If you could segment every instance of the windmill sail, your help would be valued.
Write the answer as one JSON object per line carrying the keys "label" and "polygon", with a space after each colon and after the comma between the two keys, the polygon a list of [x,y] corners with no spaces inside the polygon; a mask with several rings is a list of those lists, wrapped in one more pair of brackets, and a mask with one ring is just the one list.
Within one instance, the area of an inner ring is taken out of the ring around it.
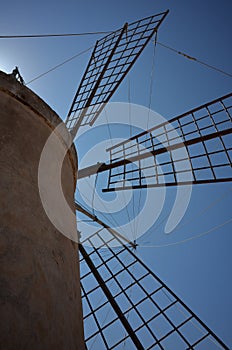
{"label": "windmill sail", "polygon": [[114,191],[123,189],[181,185],[210,183],[232,181],[232,170],[231,166],[232,148],[231,138],[232,126],[231,114],[232,110],[232,93],[224,96],[181,115],[141,133],[108,149],[110,156],[110,164],[104,164],[99,168],[99,172],[109,170],[109,174],[108,187],[102,191]]}
{"label": "windmill sail", "polygon": [[[205,349],[215,350],[228,348],[184,303],[171,289],[140,260],[127,242],[109,230],[98,230],[79,244],[81,276],[82,296],[85,330],[85,340],[87,349],[137,349],[141,350],[155,349],[159,350],[178,349]],[[81,207],[81,212],[90,218],[91,214]],[[92,215],[92,219],[96,222],[96,218]],[[100,226],[108,226],[101,222]],[[80,204],[76,208],[80,210]]]}
{"label": "windmill sail", "polygon": [[92,125],[100,113],[103,108],[105,103],[107,103],[135,62],[166,16],[168,11],[154,15],[129,24],[126,23],[122,28],[109,34],[97,42],[72,104],[66,120],[67,127],[74,137],[80,126],[87,125]]}

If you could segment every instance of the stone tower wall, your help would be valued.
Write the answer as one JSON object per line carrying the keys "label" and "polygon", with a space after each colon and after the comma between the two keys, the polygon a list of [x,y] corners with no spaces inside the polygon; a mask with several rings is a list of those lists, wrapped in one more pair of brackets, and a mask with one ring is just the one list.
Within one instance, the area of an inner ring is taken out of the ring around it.
{"label": "stone tower wall", "polygon": [[[56,349],[75,349],[84,350],[80,285],[77,244],[60,233],[48,217],[41,202],[38,186],[38,169],[41,153],[48,137],[61,121],[54,111],[36,95],[30,90],[16,81],[14,77],[0,72],[0,279],[0,312],[1,316],[0,341],[0,349],[41,349],[45,350]],[[64,195],[74,214],[74,194],[76,181],[77,161],[75,149],[71,147],[67,152],[62,167],[62,184]],[[56,149],[62,149],[66,147],[61,135]],[[75,232],[75,220],[69,223]],[[62,220],[62,207],[59,220]],[[50,186],[54,186],[51,178]]]}

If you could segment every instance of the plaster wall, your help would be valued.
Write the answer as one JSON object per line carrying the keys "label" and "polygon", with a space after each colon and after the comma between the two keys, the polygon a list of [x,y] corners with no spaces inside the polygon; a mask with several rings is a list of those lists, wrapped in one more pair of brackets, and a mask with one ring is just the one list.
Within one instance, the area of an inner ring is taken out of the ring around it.
{"label": "plaster wall", "polygon": [[[0,316],[0,348],[5,350],[12,349],[75,349],[80,350],[84,349],[80,285],[77,244],[60,233],[50,221],[41,202],[38,186],[38,167],[41,153],[45,143],[52,131],[61,121],[54,111],[29,89],[17,82],[15,78],[0,72]],[[77,161],[75,149],[71,148],[67,153],[62,168],[62,184],[64,195],[74,214],[74,194],[76,181]],[[57,144],[57,149],[62,149],[66,147],[61,135],[60,140]],[[74,219],[70,224],[74,231],[76,223]],[[59,217],[62,221],[62,208],[60,208]],[[52,180],[49,186],[53,186]]]}

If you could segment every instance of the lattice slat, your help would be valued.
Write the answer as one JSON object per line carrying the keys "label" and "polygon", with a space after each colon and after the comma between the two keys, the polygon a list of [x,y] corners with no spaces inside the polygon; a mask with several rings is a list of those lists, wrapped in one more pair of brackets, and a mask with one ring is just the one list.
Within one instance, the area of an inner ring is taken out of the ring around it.
{"label": "lattice slat", "polygon": [[100,113],[104,106],[109,100],[125,76],[131,68],[168,13],[168,11],[128,24],[125,24],[123,28],[109,34],[97,42],[79,87],[76,94],[68,115],[66,122],[67,127],[74,135],[81,125],[92,125]]}
{"label": "lattice slat", "polygon": [[[85,338],[87,349],[144,349],[180,350],[193,349],[211,350],[228,349],[221,341],[153,272],[138,258],[135,253],[119,239],[106,230],[101,230],[86,239],[80,246],[80,259],[82,292],[85,332]],[[124,328],[122,316],[129,325],[129,332]],[[106,294],[104,288],[109,289]],[[114,247],[117,243],[118,247]],[[117,307],[120,311],[119,315]]]}
{"label": "lattice slat", "polygon": [[232,110],[232,94],[229,94],[161,124],[145,132],[139,134],[108,149],[110,156],[110,163],[106,166],[110,169],[108,187],[102,191],[112,191],[121,189],[151,187],[207,183],[230,181],[232,180],[232,170],[231,166],[232,148],[231,136],[232,128],[231,112]]}

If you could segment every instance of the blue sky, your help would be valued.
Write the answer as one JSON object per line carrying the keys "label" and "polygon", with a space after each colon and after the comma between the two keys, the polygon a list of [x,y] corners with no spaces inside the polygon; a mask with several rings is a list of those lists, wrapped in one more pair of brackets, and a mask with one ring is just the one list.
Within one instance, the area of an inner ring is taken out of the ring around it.
{"label": "blue sky", "polygon": [[[169,9],[170,13],[160,29],[158,37],[159,42],[184,52],[224,71],[232,73],[231,22],[232,4],[230,0],[215,1],[207,0],[177,0],[173,1],[159,0],[77,1],[49,1],[41,0],[40,2],[22,1],[9,1],[1,4],[0,21],[0,35],[62,33],[74,33],[108,31],[120,28],[126,21],[130,22],[149,15]],[[232,346],[232,337],[231,326],[232,322],[231,243],[231,223],[215,230],[204,236],[179,245],[164,246],[170,243],[200,234],[222,224],[231,218],[231,184],[214,185],[194,187],[190,204],[180,227],[168,237],[163,234],[164,225],[161,221],[170,210],[170,206],[175,195],[175,189],[169,189],[164,209],[155,225],[140,241],[142,245],[162,245],[158,248],[138,248],[138,253],[171,288],[225,341],[228,346]],[[192,108],[230,92],[232,79],[227,76],[185,58],[157,45],[155,60],[155,72],[152,93],[151,108],[169,119]],[[54,66],[92,46],[101,35],[79,37],[38,39],[0,39],[0,70],[10,73],[17,64],[25,81],[28,82]],[[28,85],[34,91],[48,103],[61,117],[65,118],[90,55],[90,51],[85,54]],[[130,73],[131,102],[148,107],[149,102],[150,82],[153,52],[153,46],[151,42],[143,55]],[[128,102],[128,80],[126,80],[111,100],[115,102]],[[157,197],[154,191],[154,204]],[[82,148],[79,153],[84,153]]]}

